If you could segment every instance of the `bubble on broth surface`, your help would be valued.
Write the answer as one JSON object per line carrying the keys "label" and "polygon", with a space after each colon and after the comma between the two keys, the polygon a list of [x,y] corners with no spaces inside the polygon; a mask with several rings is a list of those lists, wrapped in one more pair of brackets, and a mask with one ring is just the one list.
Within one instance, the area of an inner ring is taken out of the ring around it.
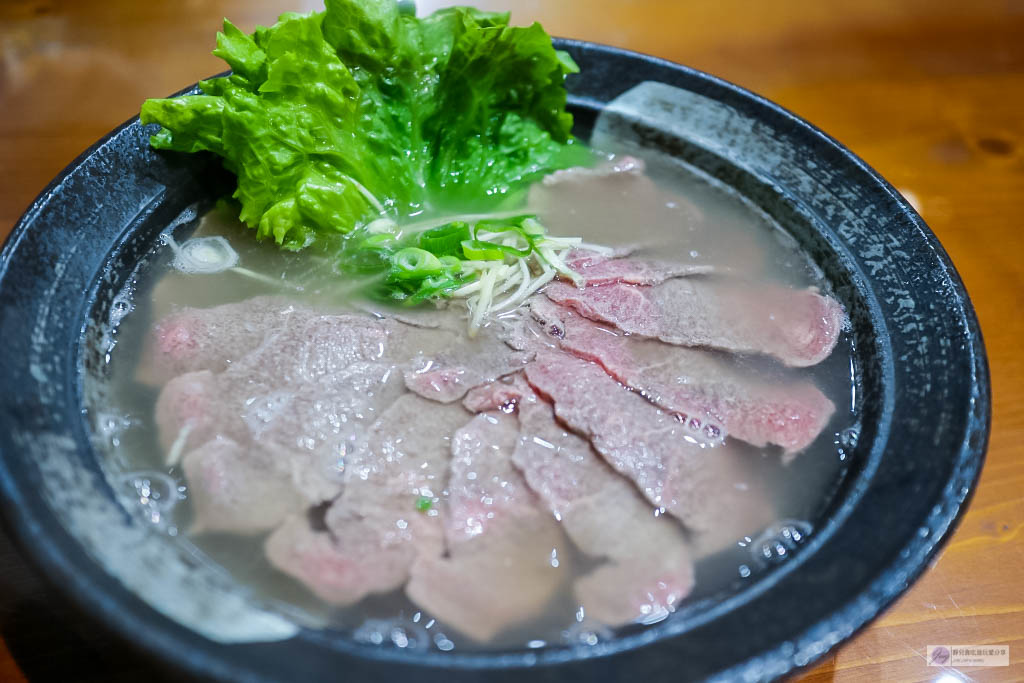
{"label": "bubble on broth surface", "polygon": [[425,651],[435,642],[430,636],[426,627],[411,620],[403,619],[368,619],[353,632],[353,639],[359,642],[374,645],[389,645],[396,648],[417,651]]}
{"label": "bubble on broth surface", "polygon": [[[748,548],[750,553],[752,562],[757,566],[763,566],[784,560],[790,556],[800,545],[804,543],[813,531],[812,525],[807,521],[783,519],[768,527],[754,539],[746,538],[739,542],[739,546]],[[741,568],[741,577],[743,572]]]}
{"label": "bubble on broth surface", "polygon": [[144,518],[166,530],[170,531],[168,524],[168,515],[180,501],[185,499],[184,490],[170,475],[157,471],[143,471],[124,472],[119,477],[122,484],[122,490],[132,501],[143,514]]}

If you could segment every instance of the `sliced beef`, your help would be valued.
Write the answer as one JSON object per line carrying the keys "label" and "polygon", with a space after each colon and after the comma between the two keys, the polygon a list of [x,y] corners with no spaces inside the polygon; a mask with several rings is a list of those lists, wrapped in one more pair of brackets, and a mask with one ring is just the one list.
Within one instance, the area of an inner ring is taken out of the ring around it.
{"label": "sliced beef", "polygon": [[443,534],[437,509],[419,510],[416,503],[423,498],[434,500],[441,495],[451,451],[451,434],[469,418],[460,406],[443,405],[405,393],[372,425],[366,445],[346,458],[344,491],[326,513],[327,531],[315,531],[306,520],[292,520],[268,538],[265,551],[272,565],[301,581],[323,599],[335,605],[349,605],[372,593],[388,592],[402,586],[409,577],[410,566],[417,557],[438,557],[443,551]]}
{"label": "sliced beef", "polygon": [[800,367],[814,365],[829,356],[837,341],[846,316],[838,302],[811,289],[800,290],[723,278],[673,278],[651,288],[620,283],[582,289],[558,281],[546,287],[545,293],[551,300],[569,306],[585,317],[612,325],[628,334],[658,339],[671,344],[719,349],[732,352],[768,354],[791,366]]}
{"label": "sliced beef", "polygon": [[[524,306],[498,319],[502,327],[501,337],[510,348],[527,353],[531,357],[539,351],[558,349],[557,338],[561,331],[559,327],[551,328],[545,328],[539,318],[531,314],[528,306]],[[541,299],[553,306],[543,295],[537,294],[527,301],[534,301]]]}
{"label": "sliced beef", "polygon": [[268,333],[263,343],[216,375],[207,370],[182,375],[167,384],[158,399],[156,417],[162,442],[167,449],[184,431],[186,451],[219,435],[233,439],[254,457],[291,476],[295,487],[312,503],[333,499],[342,490],[341,459],[364,439],[367,427],[403,392],[396,359],[390,355],[399,332],[385,322],[352,315],[295,315],[292,324]]}
{"label": "sliced beef", "polygon": [[573,590],[587,617],[611,627],[669,612],[692,588],[694,580],[692,564],[683,531],[668,517],[656,517],[651,507],[630,482],[614,471],[592,449],[587,441],[557,425],[550,405],[539,400],[527,386],[518,402],[520,435],[513,458],[529,485],[561,521],[567,534],[581,551],[592,557],[606,560],[594,570],[576,580]]}
{"label": "sliced beef", "polygon": [[371,528],[357,524],[347,531],[344,547],[329,533],[312,529],[306,515],[290,516],[264,543],[264,552],[271,565],[299,580],[325,602],[341,606],[352,604],[369,594],[388,592],[401,584],[407,574],[412,555],[411,548],[405,544],[382,545],[378,534]]}
{"label": "sliced beef", "polygon": [[404,380],[408,389],[425,398],[445,403],[457,401],[470,389],[521,369],[531,356],[510,347],[506,342],[507,336],[502,325],[496,323],[483,327],[474,338],[467,337],[467,311],[463,306],[454,304],[443,308],[397,309],[392,307],[374,306],[367,308],[373,315],[398,322],[404,331],[406,355],[411,359],[403,371]]}
{"label": "sliced beef", "polygon": [[456,334],[464,334],[467,329],[467,313],[465,307],[459,302],[454,301],[442,306],[434,306],[426,304],[416,307],[407,307],[373,301],[353,302],[359,310],[379,319],[386,319],[395,321],[407,326],[429,330],[441,330]]}
{"label": "sliced beef", "polygon": [[232,361],[260,346],[269,334],[289,324],[296,318],[306,318],[313,314],[309,309],[285,299],[274,297],[256,297],[241,302],[221,305],[210,309],[186,308],[162,318],[153,327],[146,340],[136,376],[142,383],[158,386],[175,376],[188,372],[203,370],[219,372],[227,368]]}
{"label": "sliced beef", "polygon": [[716,354],[701,350],[667,345],[659,341],[631,337],[582,317],[541,297],[532,301],[531,311],[562,349],[586,360],[597,362],[614,378],[678,417],[694,438],[708,443],[719,441],[727,434],[756,446],[775,444],[792,453],[807,447],[821,432],[834,412],[835,406],[813,383],[800,379],[761,380],[751,372],[742,372]]}
{"label": "sliced beef", "polygon": [[189,533],[220,531],[240,533],[257,533],[270,530],[281,524],[288,515],[300,512],[307,503],[293,486],[291,480],[261,461],[248,457],[248,451],[229,439],[219,437],[190,452],[184,459],[183,468],[195,514],[195,519]]}
{"label": "sliced beef", "polygon": [[452,457],[447,499],[446,536],[449,548],[455,548],[477,536],[492,533],[491,525],[500,522],[503,517],[530,515],[537,510],[537,501],[512,463],[512,456],[519,430],[516,418],[500,413],[484,413],[476,416],[454,434],[452,444]]}
{"label": "sliced beef", "polygon": [[555,518],[538,506],[538,502],[510,461],[519,432],[515,418],[501,414],[480,414],[454,435],[452,469],[448,485],[449,495],[444,513],[448,556],[422,555],[416,559],[406,590],[411,599],[437,618],[478,642],[486,642],[502,631],[541,615],[565,578],[563,538]]}
{"label": "sliced beef", "polygon": [[[463,401],[464,408],[473,413],[494,412],[509,414],[518,411],[518,405],[528,387],[523,381],[520,375],[516,374],[476,388],[467,393]],[[527,392],[532,394],[532,389]]]}
{"label": "sliced beef", "polygon": [[[340,461],[366,437],[366,430],[403,392],[405,378],[424,395],[450,402],[460,397],[468,387],[521,367],[527,356],[511,349],[492,334],[469,342],[463,340],[464,312],[453,310],[434,311],[434,315],[423,314],[417,326],[385,317],[370,318],[364,315],[325,315],[294,307],[280,299],[260,298],[248,302],[172,316],[175,325],[186,319],[197,325],[193,338],[202,341],[183,367],[217,366],[220,370],[198,369],[168,381],[158,401],[156,416],[163,448],[186,452],[218,436],[229,437],[256,457],[289,474],[311,504],[332,499],[341,491]],[[249,339],[232,338],[222,331],[243,323],[240,318],[263,322],[251,324]],[[247,352],[228,359],[214,347],[226,343],[250,343]],[[452,381],[439,385],[431,381],[448,372]]]}
{"label": "sliced beef", "polygon": [[644,285],[655,285],[672,278],[693,275],[707,274],[723,270],[710,264],[689,262],[670,262],[630,257],[617,258],[609,257],[579,249],[569,253],[565,263],[582,277],[584,286],[596,286],[614,283],[622,283]]}
{"label": "sliced beef", "polygon": [[[715,502],[717,519],[712,529],[690,534],[688,545],[694,558],[700,558],[717,552],[733,544],[743,537],[755,535],[777,519],[766,487],[750,474],[748,454],[726,446],[715,447],[716,457],[708,462],[709,472],[714,479],[738,493]],[[524,408],[523,397],[536,396],[531,387],[518,374],[509,381],[502,381],[479,387],[467,394],[463,404],[471,411],[501,410],[506,413],[518,412],[522,416]],[[560,501],[566,506],[577,495],[578,479],[555,471],[550,475],[535,479],[526,473],[527,483],[547,502]],[[594,577],[595,586],[611,586],[612,577],[631,570],[628,563],[621,559]],[[555,430],[562,427],[556,422],[549,437],[541,441],[555,445],[557,454],[574,452],[572,448],[554,438]],[[627,509],[632,504],[613,502],[616,497],[625,495],[621,491],[609,492],[610,510]],[[678,593],[681,573],[676,573],[677,581],[658,581],[658,588],[671,589],[674,596]],[[579,538],[571,522],[564,525],[568,534],[581,547],[589,547],[587,540]],[[574,439],[587,443],[571,432],[562,431],[565,441]],[[607,553],[611,559],[624,558],[625,553],[617,553],[614,548]],[[598,497],[586,496],[587,505],[598,505]],[[639,495],[631,484],[628,488],[634,497]],[[639,552],[627,543],[628,552]],[[651,566],[665,566],[653,560]],[[518,450],[515,463],[520,466]],[[577,595],[583,595],[581,589],[577,587]],[[578,462],[581,458],[573,457],[572,462]],[[592,455],[597,453],[588,445]],[[530,425],[539,430],[544,427]],[[599,525],[591,528],[601,530]],[[617,585],[628,585],[627,581]],[[600,518],[600,510],[595,515]],[[616,474],[623,481],[628,481]]]}
{"label": "sliced beef", "polygon": [[414,309],[397,311],[387,308],[375,308],[374,314],[396,323],[396,355],[408,360],[402,366],[402,377],[407,388],[422,397],[444,403],[454,402],[459,399],[471,388],[521,368],[527,359],[524,354],[518,353],[503,342],[496,327],[486,326],[475,339],[467,338],[467,313],[464,307],[454,305],[441,309]]}
{"label": "sliced beef", "polygon": [[247,430],[239,415],[222,395],[217,376],[206,369],[177,376],[166,384],[158,397],[155,408],[155,418],[159,441],[166,455],[169,465],[176,465],[182,453],[206,443],[219,435],[246,443],[248,439]]}
{"label": "sliced beef", "polygon": [[465,313],[454,308],[396,310],[390,307],[372,307],[367,310],[373,317],[323,314],[285,298],[260,296],[236,303],[226,304],[207,309],[185,308],[162,318],[153,327],[146,341],[137,376],[144,383],[158,385],[179,374],[202,370],[222,372],[235,362],[266,345],[282,350],[278,338],[283,333],[285,342],[294,343],[294,328],[325,320],[358,320],[391,331],[401,328],[404,332],[393,339],[394,357],[407,353],[407,360],[419,353],[437,353],[448,346],[436,340],[445,336],[431,333],[441,329],[454,338],[465,329]]}
{"label": "sliced beef", "polygon": [[444,348],[429,354],[420,354],[416,360],[404,373],[406,386],[412,391],[426,398],[445,403],[458,401],[471,389],[522,369],[532,356],[530,352],[513,349],[506,341],[507,336],[503,327],[497,323],[486,326],[473,338],[466,337],[464,313],[460,312],[459,329],[445,337]]}
{"label": "sliced beef", "polygon": [[[426,498],[436,502],[442,495],[451,462],[452,436],[470,417],[461,406],[439,404],[408,393],[398,398],[372,427],[366,447],[347,459],[345,467],[345,491],[327,514],[328,526],[340,534],[340,519],[356,516],[366,519],[408,520],[407,529],[414,530],[418,525],[435,532],[438,512],[434,507],[408,521],[409,513],[417,511],[416,504],[419,499]],[[403,525],[389,525],[401,529]]]}
{"label": "sliced beef", "polygon": [[[378,364],[392,365],[400,359],[391,358],[391,350],[398,342],[392,338],[395,333],[394,328],[384,321],[374,320],[365,316],[344,314],[334,315],[321,314],[295,318],[266,337],[265,342],[234,362],[225,374],[237,374],[250,383],[257,382],[279,384],[340,384],[352,374],[360,374],[370,366]],[[258,372],[263,374],[258,377],[253,376]]]}
{"label": "sliced beef", "polygon": [[[695,532],[712,531],[727,517],[750,516],[750,532],[757,532],[757,504],[749,504],[759,489],[742,480],[742,475],[724,453],[725,447],[703,447],[692,442],[678,419],[661,411],[637,394],[620,385],[597,365],[562,353],[541,353],[526,369],[526,377],[533,388],[553,403],[557,417],[574,431],[588,438],[593,446],[612,467],[633,481],[650,502],[674,515]],[[766,521],[772,518],[769,510]]]}

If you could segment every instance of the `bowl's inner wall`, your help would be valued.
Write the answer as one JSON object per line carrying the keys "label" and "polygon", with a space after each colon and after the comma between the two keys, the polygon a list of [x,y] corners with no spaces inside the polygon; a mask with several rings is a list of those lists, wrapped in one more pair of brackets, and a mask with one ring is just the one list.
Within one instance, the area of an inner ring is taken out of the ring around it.
{"label": "bowl's inner wall", "polygon": [[[301,632],[299,638],[270,645],[220,646],[154,614],[147,603],[192,625],[226,619],[251,624],[266,637],[282,625],[246,607],[229,584],[166,569],[166,550],[140,552],[149,530],[113,499],[89,439],[90,426],[83,417],[82,372],[101,373],[103,364],[95,353],[112,296],[130,277],[138,256],[152,248],[159,232],[185,208],[221,195],[225,174],[205,156],[155,155],[136,120],[76,162],[38,199],[11,236],[0,264],[0,329],[13,331],[0,367],[12,390],[0,400],[3,502],[22,539],[34,538],[29,554],[80,603],[170,660],[188,651],[188,666],[218,675],[309,676],[344,669],[354,677],[377,675],[373,660],[390,660],[389,675],[450,681],[455,672],[490,671],[490,681],[525,665],[562,662],[559,667],[536,670],[534,679],[585,679],[599,672],[610,678],[705,676],[744,659],[764,674],[783,673],[816,657],[872,617],[921,570],[955,517],[977,474],[987,436],[988,388],[980,337],[963,289],[940,247],[905,203],[847,152],[781,110],[731,86],[677,66],[605,48],[562,41],[588,76],[570,82],[582,125],[593,125],[592,112],[642,79],[673,83],[727,115],[716,132],[714,116],[680,119],[702,131],[696,139],[670,127],[658,135],[689,163],[734,186],[791,230],[830,277],[853,318],[863,389],[871,399],[849,479],[811,545],[768,579],[686,623],[671,619],[639,634],[586,651],[515,652],[503,657],[373,651],[323,633]],[[637,135],[648,134],[652,127],[638,120]],[[593,657],[615,652],[620,656],[594,661]],[[143,596],[127,591],[110,573]]]}

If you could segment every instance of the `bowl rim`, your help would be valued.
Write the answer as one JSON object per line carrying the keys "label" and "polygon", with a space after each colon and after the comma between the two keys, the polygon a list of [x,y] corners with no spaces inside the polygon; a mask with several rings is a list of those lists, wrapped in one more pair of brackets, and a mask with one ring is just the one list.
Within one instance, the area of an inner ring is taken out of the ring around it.
{"label": "bowl rim", "polygon": [[[590,51],[600,56],[641,61],[676,73],[717,93],[750,103],[762,114],[775,118],[848,160],[900,205],[937,258],[955,289],[952,294],[963,308],[963,320],[971,345],[972,397],[978,404],[968,421],[980,437],[969,441],[966,434],[956,450],[954,466],[961,478],[951,477],[942,497],[948,503],[940,519],[933,520],[937,533],[907,544],[907,555],[898,557],[863,592],[874,592],[871,610],[852,599],[821,621],[806,625],[795,644],[787,642],[719,671],[716,678],[760,680],[762,671],[778,677],[812,665],[833,647],[857,634],[908,589],[946,543],[965,512],[977,485],[991,429],[991,386],[980,327],[964,286],[943,247],[902,195],[854,153],[810,123],[769,100],[715,76],[650,55],[579,40],[555,39],[556,48]],[[23,554],[86,613],[104,615],[102,620],[126,640],[160,656],[163,661],[190,673],[227,679],[260,677],[259,673],[224,660],[215,649],[219,646],[163,616],[121,586],[98,566],[83,574],[81,565],[93,562],[83,550],[48,540],[42,544],[36,543],[41,534],[62,530],[58,522],[23,514],[34,505],[18,487],[4,457],[0,459],[0,502],[4,518]],[[0,253],[0,284],[4,279],[18,247],[42,210],[75,171],[110,142],[139,122],[135,115],[82,152],[42,190],[11,230]],[[511,655],[464,656],[465,661],[480,659],[477,671],[485,675],[488,669],[510,667],[517,670],[557,662],[526,653]],[[627,648],[615,647],[575,661],[597,661]],[[838,638],[826,622],[845,625]],[[966,494],[953,483],[968,481]],[[570,103],[579,105],[585,102],[570,95]],[[191,650],[186,658],[178,658],[183,649]],[[124,594],[137,603],[125,605]],[[175,94],[193,91],[195,84]],[[774,582],[763,582],[767,591]]]}

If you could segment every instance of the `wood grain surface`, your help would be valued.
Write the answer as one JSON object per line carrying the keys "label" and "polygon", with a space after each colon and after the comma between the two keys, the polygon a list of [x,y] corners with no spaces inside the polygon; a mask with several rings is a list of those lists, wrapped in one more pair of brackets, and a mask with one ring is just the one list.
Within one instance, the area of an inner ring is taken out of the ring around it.
{"label": "wood grain surface", "polygon": [[[804,681],[1024,680],[1024,299],[1024,1],[864,0],[860,2],[684,0],[489,0],[477,4],[495,9],[511,6],[516,23],[541,20],[551,33],[601,42],[650,53],[708,71],[775,100],[838,138],[905,193],[948,249],[977,307],[989,354],[994,391],[993,431],[987,462],[971,509],[935,565],[898,603],[862,633],[802,675]],[[136,113],[143,98],[165,95],[223,68],[209,53],[221,17],[228,16],[244,29],[272,22],[279,11],[317,9],[314,0],[103,0],[8,0],[0,4],[0,235],[5,235],[24,209],[53,176],[97,138]],[[75,621],[2,539],[0,554],[0,680],[134,680],[153,676],[152,665],[120,642]],[[926,667],[926,644],[1009,644],[1011,667],[954,671]],[[424,10],[443,3],[420,2]]]}

